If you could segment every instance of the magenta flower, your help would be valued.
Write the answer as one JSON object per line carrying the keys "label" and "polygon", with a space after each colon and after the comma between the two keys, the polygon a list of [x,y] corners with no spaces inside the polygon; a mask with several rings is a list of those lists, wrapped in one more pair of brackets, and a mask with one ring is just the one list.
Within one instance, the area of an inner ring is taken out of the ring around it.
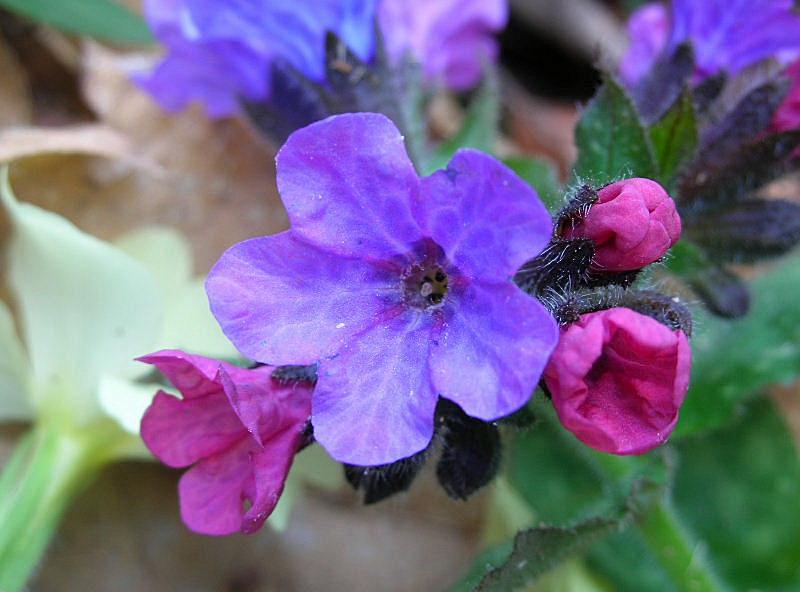
{"label": "magenta flower", "polygon": [[312,80],[322,82],[325,76],[325,34],[334,31],[364,62],[372,59],[375,48],[374,23],[377,18],[391,57],[398,61],[408,53],[421,64],[430,81],[441,80],[454,89],[467,89],[479,81],[483,63],[494,58],[498,50],[492,35],[504,26],[507,19],[507,0],[448,0],[437,2],[413,0],[145,0],[145,11],[152,30],[169,51],[165,59],[152,73],[137,77],[138,83],[168,111],[178,111],[194,100],[204,103],[211,117],[220,117],[237,113],[240,96],[254,101],[270,97],[270,66],[276,59],[283,60]]}
{"label": "magenta flower", "polygon": [[183,395],[182,400],[160,390],[142,419],[141,436],[150,451],[166,465],[177,468],[190,467],[178,483],[182,521],[191,529],[202,534],[224,535],[236,532],[252,533],[259,529],[275,507],[282,492],[287,475],[302,439],[303,431],[310,415],[310,386],[284,385],[270,378],[274,368],[266,367],[248,370],[215,360],[187,354],[177,350],[165,350],[140,358],[140,361],[155,365]]}
{"label": "magenta flower", "polygon": [[796,130],[800,129],[800,59],[791,65],[787,70],[787,74],[792,80],[792,85],[788,94],[779,108],[774,117],[772,124],[773,129],[778,132]]}
{"label": "magenta flower", "polygon": [[681,330],[673,330],[653,319],[626,308],[614,308],[584,315],[575,323],[564,329],[557,347],[545,372],[545,381],[551,393],[553,403],[562,424],[584,443],[599,451],[622,455],[644,453],[666,442],[677,422],[679,411],[688,388],[691,365],[691,352],[686,335]]}
{"label": "magenta flower", "polygon": [[594,241],[596,249],[593,265],[600,270],[614,272],[638,270],[660,259],[681,237],[681,221],[674,202],[664,189],[657,182],[642,178],[634,178],[615,182],[598,190],[598,200],[579,224],[567,230],[566,238],[589,238]]}
{"label": "magenta flower", "polygon": [[[793,0],[673,0],[669,10],[659,3],[647,4],[633,13],[629,22],[630,48],[621,65],[621,75],[627,84],[634,85],[652,65],[662,50],[673,51],[681,42],[690,41],[694,49],[696,61],[696,76],[701,79],[722,71],[733,74],[764,59],[775,58],[787,61],[800,54],[800,16],[793,8]],[[664,36],[664,27],[669,27],[669,34]]]}
{"label": "magenta flower", "polygon": [[388,118],[375,113],[337,115],[293,133],[277,157],[277,181],[293,228],[281,234],[244,241],[228,250],[208,275],[207,290],[213,312],[228,337],[245,356],[270,364],[320,364],[312,402],[314,435],[336,460],[357,465],[379,465],[405,458],[425,448],[433,435],[435,409],[439,395],[453,401],[472,417],[490,421],[514,412],[529,399],[558,337],[557,324],[538,301],[522,292],[510,279],[522,263],[538,254],[551,238],[551,218],[533,190],[504,165],[477,150],[459,150],[446,169],[420,179],[406,153],[402,136]]}

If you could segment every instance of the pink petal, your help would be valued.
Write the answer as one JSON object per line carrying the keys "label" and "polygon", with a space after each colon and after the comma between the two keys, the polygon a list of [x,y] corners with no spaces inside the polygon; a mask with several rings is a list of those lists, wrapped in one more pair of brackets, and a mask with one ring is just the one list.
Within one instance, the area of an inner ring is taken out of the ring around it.
{"label": "pink petal", "polygon": [[189,354],[179,350],[163,350],[138,358],[136,360],[153,365],[187,398],[203,397],[212,394],[221,392],[221,387],[215,380],[218,368],[223,363],[217,360]]}
{"label": "pink petal", "polygon": [[241,530],[245,533],[253,533],[259,529],[275,508],[283,491],[286,479],[299,446],[302,436],[302,425],[294,423],[265,442],[263,450],[256,453],[253,458],[255,493],[250,509],[243,515]]}
{"label": "pink petal", "polygon": [[250,438],[245,437],[236,445],[222,453],[202,460],[183,475],[179,483],[179,491],[181,515],[184,522],[192,531],[209,535],[225,535],[234,533],[242,530],[245,507],[246,491],[254,489],[252,459],[255,445]]}
{"label": "pink petal", "polygon": [[247,380],[234,381],[225,369],[220,368],[219,377],[231,406],[241,421],[259,445],[266,447],[269,441],[274,435],[287,430],[300,433],[310,417],[311,409],[311,386],[294,383],[283,385],[273,379],[267,374],[257,374],[252,371]]}
{"label": "pink petal", "polygon": [[166,465],[174,467],[184,467],[210,455],[222,452],[244,436],[246,432],[241,422],[234,412],[219,386],[217,392],[200,397],[181,400],[162,391],[158,392],[142,418],[141,427],[141,436],[148,449]]}
{"label": "pink petal", "polygon": [[680,331],[674,331],[654,320],[625,308],[615,308],[585,315],[565,330],[546,370],[545,377],[561,422],[581,440],[595,449],[616,454],[642,454],[666,442],[677,422],[679,410],[688,387],[691,362],[691,351],[686,336]]}

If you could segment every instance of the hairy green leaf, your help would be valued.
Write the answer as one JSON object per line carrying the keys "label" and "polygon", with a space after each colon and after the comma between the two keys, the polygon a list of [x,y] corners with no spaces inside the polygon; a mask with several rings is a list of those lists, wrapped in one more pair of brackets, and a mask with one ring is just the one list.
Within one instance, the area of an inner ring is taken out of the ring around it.
{"label": "hairy green leaf", "polygon": [[574,172],[576,179],[597,185],[605,184],[620,178],[638,176],[652,178],[657,174],[653,149],[649,135],[643,124],[632,99],[617,81],[608,76],[597,94],[587,106],[576,128],[576,142],[579,153]]}

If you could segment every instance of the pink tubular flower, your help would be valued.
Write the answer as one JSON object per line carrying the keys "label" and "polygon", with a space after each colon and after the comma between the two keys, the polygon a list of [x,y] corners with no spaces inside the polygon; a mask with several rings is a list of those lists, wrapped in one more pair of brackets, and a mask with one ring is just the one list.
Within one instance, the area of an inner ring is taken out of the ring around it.
{"label": "pink tubular flower", "polygon": [[563,330],[560,341],[545,372],[545,381],[551,393],[554,406],[563,425],[585,444],[599,451],[615,454],[641,454],[665,443],[677,423],[679,411],[688,388],[691,366],[691,350],[686,336],[681,330],[674,331],[655,320],[626,308],[614,308],[584,315],[575,323]]}
{"label": "pink tubular flower", "polygon": [[618,272],[637,270],[658,260],[678,241],[681,233],[681,221],[674,202],[663,188],[656,182],[641,177],[619,181],[604,187],[598,192],[599,201],[591,207],[583,222],[567,231],[567,238],[590,238],[596,243],[595,266],[603,271]]}
{"label": "pink tubular flower", "polygon": [[224,535],[238,532],[251,533],[258,530],[277,504],[294,457],[301,443],[303,429],[310,416],[310,386],[284,385],[271,378],[272,367],[266,366],[251,370],[175,350],[164,350],[138,359],[157,367],[183,395],[183,400],[159,390],[141,421],[141,434],[146,445],[154,455],[166,465],[177,468],[192,466],[180,480],[179,491],[182,520],[192,530],[207,535]]}

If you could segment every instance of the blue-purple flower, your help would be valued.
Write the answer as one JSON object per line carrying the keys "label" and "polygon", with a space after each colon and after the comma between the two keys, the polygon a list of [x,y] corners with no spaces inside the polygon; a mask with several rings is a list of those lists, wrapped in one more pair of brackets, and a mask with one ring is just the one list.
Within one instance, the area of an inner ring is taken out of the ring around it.
{"label": "blue-purple flower", "polygon": [[337,34],[360,59],[370,61],[375,50],[374,22],[378,20],[390,57],[397,62],[408,54],[421,63],[428,80],[440,80],[457,91],[473,86],[480,80],[483,63],[496,57],[497,49],[493,34],[504,26],[507,19],[506,0],[321,0],[145,0],[145,10],[152,30],[168,50],[166,57],[152,73],[138,76],[138,81],[166,110],[177,111],[193,101],[203,102],[212,118],[237,113],[239,97],[255,100],[268,99],[270,95],[270,68],[274,60],[283,60],[312,80],[323,81],[325,73],[325,38],[327,31]]}
{"label": "blue-purple flower", "polygon": [[645,5],[632,14],[628,26],[631,42],[629,49],[620,66],[620,74],[627,84],[633,85],[645,74],[661,52],[674,50],[681,43],[688,41],[693,45],[696,62],[696,78],[701,79],[723,71],[733,74],[764,59],[775,58],[787,62],[800,54],[800,15],[793,8],[793,0],[673,0],[669,8],[658,2]]}
{"label": "blue-purple flower", "polygon": [[552,235],[552,221],[535,192],[509,169],[488,155],[472,150],[458,151],[447,168],[421,179],[408,158],[400,131],[383,115],[366,113],[335,116],[293,133],[277,157],[277,184],[292,224],[289,232],[248,240],[229,249],[211,271],[206,285],[212,311],[231,340],[245,356],[271,365],[318,364],[318,381],[312,397],[312,421],[316,438],[336,460],[357,465],[379,465],[405,458],[427,447],[434,433],[434,409],[440,396],[457,403],[468,415],[490,421],[514,412],[528,400],[558,339],[557,324],[541,304],[510,281],[522,263],[540,253]]}

